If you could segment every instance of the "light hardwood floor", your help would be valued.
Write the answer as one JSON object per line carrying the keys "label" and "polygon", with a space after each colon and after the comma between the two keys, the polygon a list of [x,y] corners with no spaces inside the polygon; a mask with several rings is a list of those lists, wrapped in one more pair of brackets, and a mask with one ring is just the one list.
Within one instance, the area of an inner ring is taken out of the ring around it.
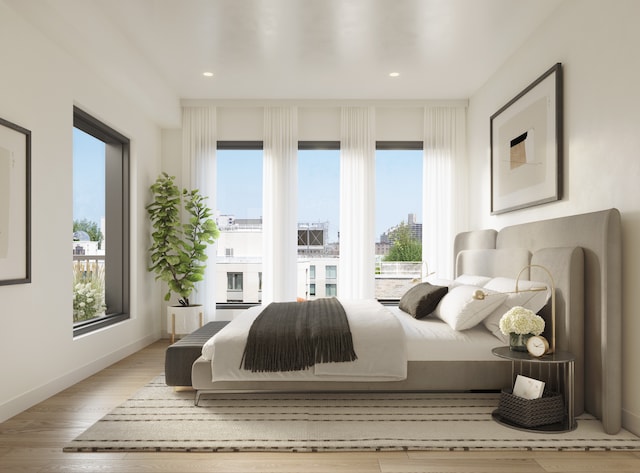
{"label": "light hardwood floor", "polygon": [[161,340],[133,355],[22,413],[0,425],[0,473],[39,472],[117,472],[121,473],[152,472],[184,473],[195,472],[242,472],[283,473],[290,472],[415,473],[419,472],[528,473],[551,472],[555,473],[596,472],[640,472],[640,452],[422,452],[288,453],[62,453],[63,446],[161,372],[164,366],[164,352],[168,344],[168,340]]}

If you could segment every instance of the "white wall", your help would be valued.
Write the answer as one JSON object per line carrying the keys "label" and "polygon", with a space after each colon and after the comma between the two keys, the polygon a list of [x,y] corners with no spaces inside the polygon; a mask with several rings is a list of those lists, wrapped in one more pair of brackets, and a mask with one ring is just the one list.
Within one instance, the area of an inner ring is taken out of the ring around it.
{"label": "white wall", "polygon": [[[501,228],[507,225],[616,207],[621,211],[623,230],[623,364],[623,426],[640,434],[640,365],[635,360],[640,359],[640,344],[635,340],[640,331],[640,321],[636,308],[640,306],[640,271],[638,242],[640,238],[640,160],[638,155],[640,148],[640,90],[640,64],[637,51],[640,35],[636,19],[640,17],[640,3],[635,0],[608,2],[597,0],[567,1],[528,41],[470,100],[468,119],[468,142],[471,181],[470,186],[470,214],[471,228]],[[558,202],[496,216],[490,216],[490,184],[489,117],[557,61],[563,63],[564,79],[564,198]]]}
{"label": "white wall", "polygon": [[[0,345],[0,422],[152,342],[160,336],[160,293],[146,269],[149,232],[144,205],[148,200],[148,186],[160,170],[161,136],[159,127],[139,112],[138,108],[103,83],[100,76],[94,75],[24,21],[0,0],[0,56],[2,60],[0,79],[0,116],[32,131],[32,280],[30,284],[0,286],[0,323],[2,338]],[[74,105],[81,107],[131,139],[131,320],[73,340],[72,333],[72,279],[70,241],[72,225],[72,134]]]}

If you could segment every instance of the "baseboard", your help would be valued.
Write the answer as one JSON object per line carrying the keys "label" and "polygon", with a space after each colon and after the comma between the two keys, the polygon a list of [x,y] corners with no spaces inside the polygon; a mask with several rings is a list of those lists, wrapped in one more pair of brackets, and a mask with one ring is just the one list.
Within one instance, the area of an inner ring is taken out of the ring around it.
{"label": "baseboard", "polygon": [[622,409],[622,424],[623,428],[636,435],[640,437],[640,416],[629,411],[625,409]]}
{"label": "baseboard", "polygon": [[133,354],[157,340],[158,336],[148,336],[126,346],[122,347],[115,351],[86,365],[80,367],[52,381],[37,387],[18,396],[0,405],[0,422],[3,422],[33,406],[66,389],[128,356]]}

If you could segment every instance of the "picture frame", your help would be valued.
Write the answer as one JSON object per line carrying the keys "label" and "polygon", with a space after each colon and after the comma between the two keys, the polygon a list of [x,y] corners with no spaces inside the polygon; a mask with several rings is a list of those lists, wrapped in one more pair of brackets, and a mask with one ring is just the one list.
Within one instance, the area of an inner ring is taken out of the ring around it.
{"label": "picture frame", "polygon": [[31,282],[31,132],[20,126],[0,118],[0,285],[24,284]]}
{"label": "picture frame", "polygon": [[491,183],[491,214],[496,215],[562,199],[563,104],[563,91],[562,64],[558,62],[490,117]]}

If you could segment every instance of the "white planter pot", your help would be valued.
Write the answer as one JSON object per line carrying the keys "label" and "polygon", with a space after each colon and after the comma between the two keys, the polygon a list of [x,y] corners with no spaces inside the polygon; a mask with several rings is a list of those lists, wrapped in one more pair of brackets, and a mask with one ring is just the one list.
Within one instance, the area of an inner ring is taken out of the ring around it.
{"label": "white planter pot", "polygon": [[174,343],[176,334],[189,334],[203,325],[203,305],[178,306],[171,306],[167,307],[167,323],[168,331],[171,335],[171,343]]}

